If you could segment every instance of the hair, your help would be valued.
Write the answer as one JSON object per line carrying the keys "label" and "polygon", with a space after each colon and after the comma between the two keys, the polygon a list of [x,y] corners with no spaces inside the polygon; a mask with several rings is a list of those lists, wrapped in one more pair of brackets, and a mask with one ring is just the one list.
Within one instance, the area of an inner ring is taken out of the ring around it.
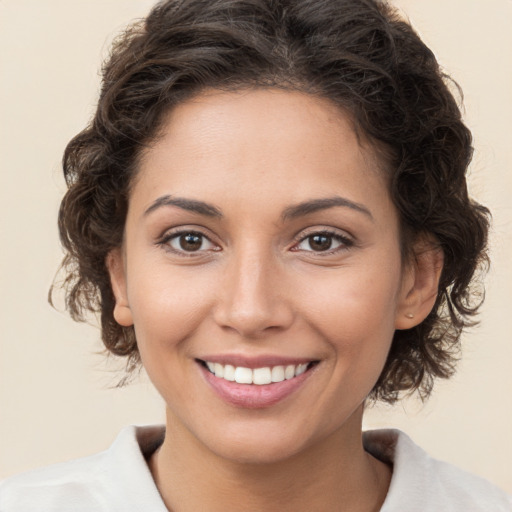
{"label": "hair", "polygon": [[134,329],[120,326],[112,317],[115,301],[106,264],[107,253],[122,244],[130,187],[137,172],[139,155],[157,136],[165,115],[176,105],[206,89],[234,90],[253,87],[276,87],[323,96],[350,114],[358,131],[386,153],[390,195],[399,213],[405,254],[416,236],[423,234],[436,241],[445,256],[435,305],[426,319],[414,328],[396,331],[385,366],[369,398],[393,403],[403,393],[418,391],[422,398],[429,397],[435,377],[446,378],[453,374],[460,347],[462,329],[475,323],[474,317],[483,299],[479,270],[485,266],[489,210],[468,198],[465,175],[472,156],[472,135],[462,121],[458,104],[450,89],[455,85],[442,71],[433,54],[404,19],[388,3],[373,0],[170,0],[158,3],[146,18],[131,25],[115,42],[102,71],[102,87],[95,115],[89,125],[69,142],[64,154],[63,168],[68,190],[60,206],[59,225],[61,240],[66,253],[63,264],[66,307],[74,319],[83,321],[92,312],[101,315],[102,340],[110,353],[127,357],[127,374],[141,364]]}

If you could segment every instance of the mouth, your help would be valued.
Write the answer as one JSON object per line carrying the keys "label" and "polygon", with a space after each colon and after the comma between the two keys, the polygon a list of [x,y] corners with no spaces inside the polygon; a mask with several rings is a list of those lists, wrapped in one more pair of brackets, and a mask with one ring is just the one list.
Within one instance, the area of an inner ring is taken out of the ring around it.
{"label": "mouth", "polygon": [[303,362],[296,364],[265,366],[254,368],[224,364],[217,362],[202,360],[197,360],[208,372],[219,379],[240,384],[262,386],[275,384],[294,379],[304,374],[313,368],[319,361],[315,361]]}
{"label": "mouth", "polygon": [[317,360],[298,359],[294,360],[270,357],[250,359],[233,356],[213,356],[203,359],[196,359],[198,367],[210,389],[222,400],[226,403],[237,408],[250,409],[260,409],[274,406],[299,390],[310,380],[310,376],[318,372],[313,370],[321,363]]}

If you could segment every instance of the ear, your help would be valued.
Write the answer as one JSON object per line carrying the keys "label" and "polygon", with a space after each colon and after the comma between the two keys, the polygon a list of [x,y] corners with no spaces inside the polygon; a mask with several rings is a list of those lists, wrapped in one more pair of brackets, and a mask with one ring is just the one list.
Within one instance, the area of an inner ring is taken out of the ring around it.
{"label": "ear", "polygon": [[120,326],[128,327],[133,325],[132,315],[127,296],[126,276],[125,265],[123,255],[121,248],[116,248],[109,252],[106,258],[106,264],[110,277],[111,284],[115,299],[115,304],[113,314],[114,318]]}
{"label": "ear", "polygon": [[423,236],[414,245],[411,261],[407,262],[403,277],[402,286],[395,319],[395,329],[409,329],[421,323],[431,311],[436,301],[444,259],[443,251],[435,241]]}

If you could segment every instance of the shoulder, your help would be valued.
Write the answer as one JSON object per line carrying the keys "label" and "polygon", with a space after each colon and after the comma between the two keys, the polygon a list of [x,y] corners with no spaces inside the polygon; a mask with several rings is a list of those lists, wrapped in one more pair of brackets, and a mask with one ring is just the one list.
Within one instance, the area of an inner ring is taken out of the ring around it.
{"label": "shoulder", "polygon": [[[133,510],[141,510],[138,504],[154,501],[159,504],[158,494],[145,461],[141,441],[148,442],[148,436],[154,439],[157,431],[143,428],[127,427],[122,431],[109,449],[98,454],[32,471],[6,479],[0,483],[0,512],[7,512],[81,512],[122,510],[126,512]],[[160,510],[156,505],[153,510]]]}
{"label": "shoulder", "polygon": [[418,446],[405,433],[395,430],[378,430],[365,433],[364,440],[366,450],[378,458],[393,464],[393,474],[389,492],[381,512],[393,512],[401,510],[421,510],[425,512],[482,512],[512,512],[512,498],[484,479],[464,471],[450,464],[434,459]]}
{"label": "shoulder", "polygon": [[102,511],[107,509],[100,503],[105,495],[105,484],[107,471],[104,452],[96,455],[31,471],[23,474],[8,478],[0,483],[0,511],[5,512],[30,512],[38,510],[44,510],[49,512],[60,511],[66,509],[76,511],[96,510]]}

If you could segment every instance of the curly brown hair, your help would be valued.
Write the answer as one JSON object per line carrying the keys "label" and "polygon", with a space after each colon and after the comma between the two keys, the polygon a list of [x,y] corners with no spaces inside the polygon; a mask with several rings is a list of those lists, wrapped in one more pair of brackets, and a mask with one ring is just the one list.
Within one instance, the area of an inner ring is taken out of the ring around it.
{"label": "curly brown hair", "polygon": [[88,127],[68,143],[63,159],[64,175],[69,188],[61,204],[59,219],[60,238],[67,253],[63,262],[67,309],[75,320],[83,320],[89,312],[101,313],[102,340],[110,352],[128,358],[127,370],[133,370],[140,362],[134,329],[120,326],[113,318],[114,298],[106,265],[107,253],[122,244],[130,188],[142,150],[156,137],[164,116],[173,106],[207,88],[234,90],[244,87],[277,87],[323,96],[350,113],[358,130],[386,152],[390,171],[390,193],[400,216],[404,252],[415,235],[427,233],[436,240],[445,256],[435,307],[423,322],[410,330],[396,330],[386,364],[370,398],[394,402],[402,392],[418,390],[422,398],[429,396],[435,377],[447,378],[453,373],[463,328],[472,324],[482,298],[474,280],[485,263],[489,210],[468,198],[465,175],[472,155],[472,140],[450,88],[454,84],[441,70],[435,58],[408,23],[387,3],[373,0],[169,0],[158,3],[145,19],[132,25],[115,42],[103,69],[102,88],[95,116]]}

